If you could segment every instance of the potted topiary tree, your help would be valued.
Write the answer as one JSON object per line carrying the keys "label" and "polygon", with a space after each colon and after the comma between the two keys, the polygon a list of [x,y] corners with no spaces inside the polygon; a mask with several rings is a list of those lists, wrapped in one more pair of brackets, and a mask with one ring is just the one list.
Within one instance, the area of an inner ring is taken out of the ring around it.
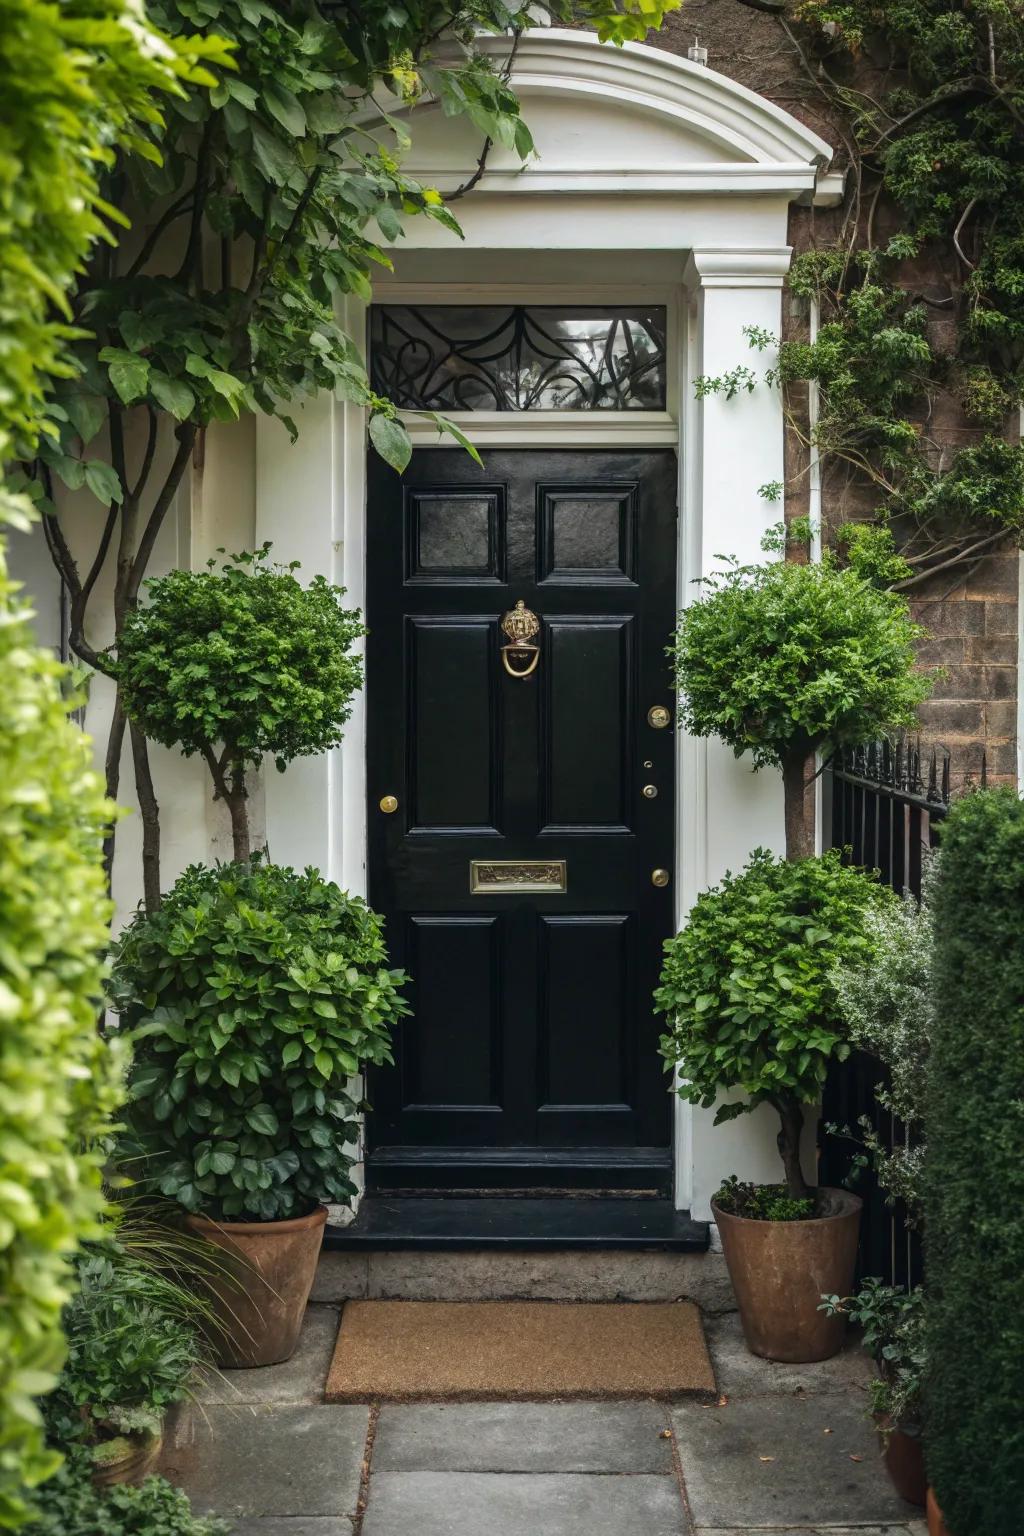
{"label": "potted topiary tree", "polygon": [[318,576],[304,589],[293,571],[268,564],[268,545],[201,572],[175,571],[148,584],[149,604],[128,616],[119,642],[117,669],[126,711],[150,738],[202,755],[231,818],[235,862],[211,869],[196,865],[183,874],[159,907],[151,900],[121,938],[114,968],[112,1001],[138,1039],[127,1120],[145,1179],[186,1209],[189,1224],[231,1255],[230,1271],[210,1283],[220,1315],[222,1364],[257,1365],[287,1358],[295,1348],[322,1241],[327,1201],[347,1201],[354,1192],[350,1171],[358,1108],[352,1085],[364,1063],[388,1059],[390,1026],[402,1012],[398,974],[389,971],[379,918],[311,869],[300,874],[251,855],[246,773],[270,753],[281,771],[295,758],[335,746],[361,680],[361,662],[351,649],[363,630],[359,614],[341,607],[343,592]]}
{"label": "potted topiary tree", "polygon": [[235,555],[216,573],[212,559],[204,572],[176,570],[147,582],[148,604],[128,614],[119,643],[116,666],[125,712],[150,738],[190,755],[200,753],[209,767],[216,799],[224,801],[230,815],[235,860],[249,859],[250,847],[246,771],[270,755],[281,772],[296,757],[319,754],[338,744],[362,679],[362,664],[351,648],[365,632],[359,612],[341,607],[344,592],[319,575],[304,589],[294,574],[299,563],[281,567],[269,564],[269,543],[257,551]]}
{"label": "potted topiary tree", "polygon": [[[818,1313],[821,1291],[850,1291],[860,1202],[844,1192],[808,1189],[799,1158],[805,1106],[818,1101],[829,1055],[845,1051],[830,970],[844,954],[865,943],[864,914],[886,897],[859,872],[844,869],[837,854],[814,858],[813,779],[815,754],[870,740],[887,730],[910,725],[931,681],[914,672],[914,641],[919,634],[902,597],[875,584],[902,571],[887,533],[851,539],[849,565],[843,569],[831,554],[818,563],[777,560],[745,568],[731,561],[682,614],[671,651],[681,700],[680,719],[696,736],[718,736],[758,767],[781,769],[785,809],[786,862],[759,851],[743,874],[699,899],[682,934],[670,942],[658,1002],[670,1019],[662,1051],[680,1071],[680,1094],[709,1108],[722,1090],[741,1089],[748,1097],[719,1107],[718,1123],[764,1101],[780,1113],[779,1148],[786,1179],[783,1190],[726,1184],[713,1205],[749,1345],[754,1352],[792,1361],[824,1358],[840,1347],[842,1319]],[[785,546],[781,527],[766,540],[766,549]],[[822,1263],[838,1283],[824,1285]]]}
{"label": "potted topiary tree", "polygon": [[226,1365],[259,1365],[287,1359],[295,1348],[315,1271],[327,1212],[323,1201],[347,1202],[355,1191],[351,1176],[359,1106],[352,1085],[365,1063],[390,1060],[390,1029],[405,1008],[397,991],[403,976],[388,969],[381,920],[358,898],[350,897],[311,869],[300,874],[254,857],[248,862],[186,869],[155,915],[138,914],[119,941],[111,998],[137,1043],[129,1083],[124,1161],[137,1180],[184,1207],[191,1229],[224,1249],[231,1262],[205,1279],[218,1312],[220,1361]]}
{"label": "potted topiary tree", "polygon": [[754,1353],[790,1361],[823,1359],[840,1347],[844,1322],[819,1311],[822,1292],[848,1293],[852,1282],[861,1201],[842,1191],[814,1191],[807,1186],[799,1158],[805,1106],[819,1102],[829,1060],[847,1055],[832,977],[837,961],[866,951],[865,917],[873,907],[895,901],[894,894],[842,864],[837,850],[818,858],[790,862],[758,849],[744,871],[699,896],[681,933],[669,943],[655,1006],[669,1017],[669,1030],[662,1040],[662,1053],[684,1073],[678,1092],[690,1102],[711,1108],[723,1091],[739,1090],[743,1096],[718,1107],[717,1124],[769,1103],[779,1115],[778,1143],[785,1177],[783,1185],[754,1186],[727,1179],[713,1205],[748,1344]]}

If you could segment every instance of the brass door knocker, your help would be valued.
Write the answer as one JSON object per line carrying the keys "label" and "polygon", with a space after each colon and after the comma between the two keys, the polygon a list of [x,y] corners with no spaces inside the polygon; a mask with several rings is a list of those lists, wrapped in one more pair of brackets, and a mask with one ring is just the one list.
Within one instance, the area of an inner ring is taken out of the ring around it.
{"label": "brass door knocker", "polygon": [[537,666],[540,653],[539,646],[533,642],[541,627],[537,616],[525,606],[524,600],[520,599],[512,610],[505,613],[501,620],[501,627],[508,637],[508,643],[501,647],[502,660],[506,671],[512,677],[523,679],[531,675]]}

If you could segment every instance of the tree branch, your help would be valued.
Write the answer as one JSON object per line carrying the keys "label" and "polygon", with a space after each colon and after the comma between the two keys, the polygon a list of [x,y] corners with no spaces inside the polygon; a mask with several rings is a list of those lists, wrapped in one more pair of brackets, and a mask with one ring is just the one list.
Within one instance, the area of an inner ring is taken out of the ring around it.
{"label": "tree branch", "polygon": [[135,603],[164,518],[181,482],[189,461],[197,429],[193,422],[184,422],[177,428],[178,448],[148,519],[132,563],[125,590],[126,610]]}

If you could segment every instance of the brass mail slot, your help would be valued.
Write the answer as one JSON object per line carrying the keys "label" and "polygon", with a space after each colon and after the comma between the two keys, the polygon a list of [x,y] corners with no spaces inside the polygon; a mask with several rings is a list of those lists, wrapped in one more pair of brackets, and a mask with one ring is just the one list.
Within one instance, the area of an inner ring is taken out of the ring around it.
{"label": "brass mail slot", "polygon": [[564,893],[567,889],[566,860],[522,861],[487,861],[471,860],[470,865],[470,893],[483,895],[540,892],[551,894]]}

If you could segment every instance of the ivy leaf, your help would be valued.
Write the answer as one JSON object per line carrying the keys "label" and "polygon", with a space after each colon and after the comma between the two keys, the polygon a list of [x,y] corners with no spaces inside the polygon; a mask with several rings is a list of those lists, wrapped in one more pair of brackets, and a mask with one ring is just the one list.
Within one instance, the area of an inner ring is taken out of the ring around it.
{"label": "ivy leaf", "polygon": [[268,111],[293,137],[302,138],[306,132],[306,115],[301,104],[293,92],[274,79],[267,79],[263,86],[263,100]]}
{"label": "ivy leaf", "polygon": [[144,396],[147,390],[150,368],[148,361],[123,348],[105,347],[98,353],[100,361],[108,363],[108,374],[112,386],[123,404],[128,405]]}
{"label": "ivy leaf", "polygon": [[274,1135],[279,1129],[278,1119],[269,1105],[261,1104],[250,1110],[246,1118],[248,1126],[254,1131],[262,1135]]}
{"label": "ivy leaf", "polygon": [[100,460],[89,460],[84,465],[84,480],[87,487],[102,505],[109,506],[113,502],[120,505],[123,500],[123,489],[119,478],[112,466]]}
{"label": "ivy leaf", "polygon": [[149,383],[149,391],[160,406],[180,422],[187,419],[195,408],[196,400],[193,390],[182,380],[173,378],[157,369],[151,368]]}
{"label": "ivy leaf", "polygon": [[253,152],[257,165],[267,179],[279,188],[288,185],[298,165],[298,160],[290,149],[273,133],[255,118],[252,123]]}
{"label": "ivy leaf", "polygon": [[376,414],[371,418],[369,426],[369,435],[374,447],[384,461],[400,473],[406,468],[411,458],[412,445],[405,427],[396,419],[383,414]]}

